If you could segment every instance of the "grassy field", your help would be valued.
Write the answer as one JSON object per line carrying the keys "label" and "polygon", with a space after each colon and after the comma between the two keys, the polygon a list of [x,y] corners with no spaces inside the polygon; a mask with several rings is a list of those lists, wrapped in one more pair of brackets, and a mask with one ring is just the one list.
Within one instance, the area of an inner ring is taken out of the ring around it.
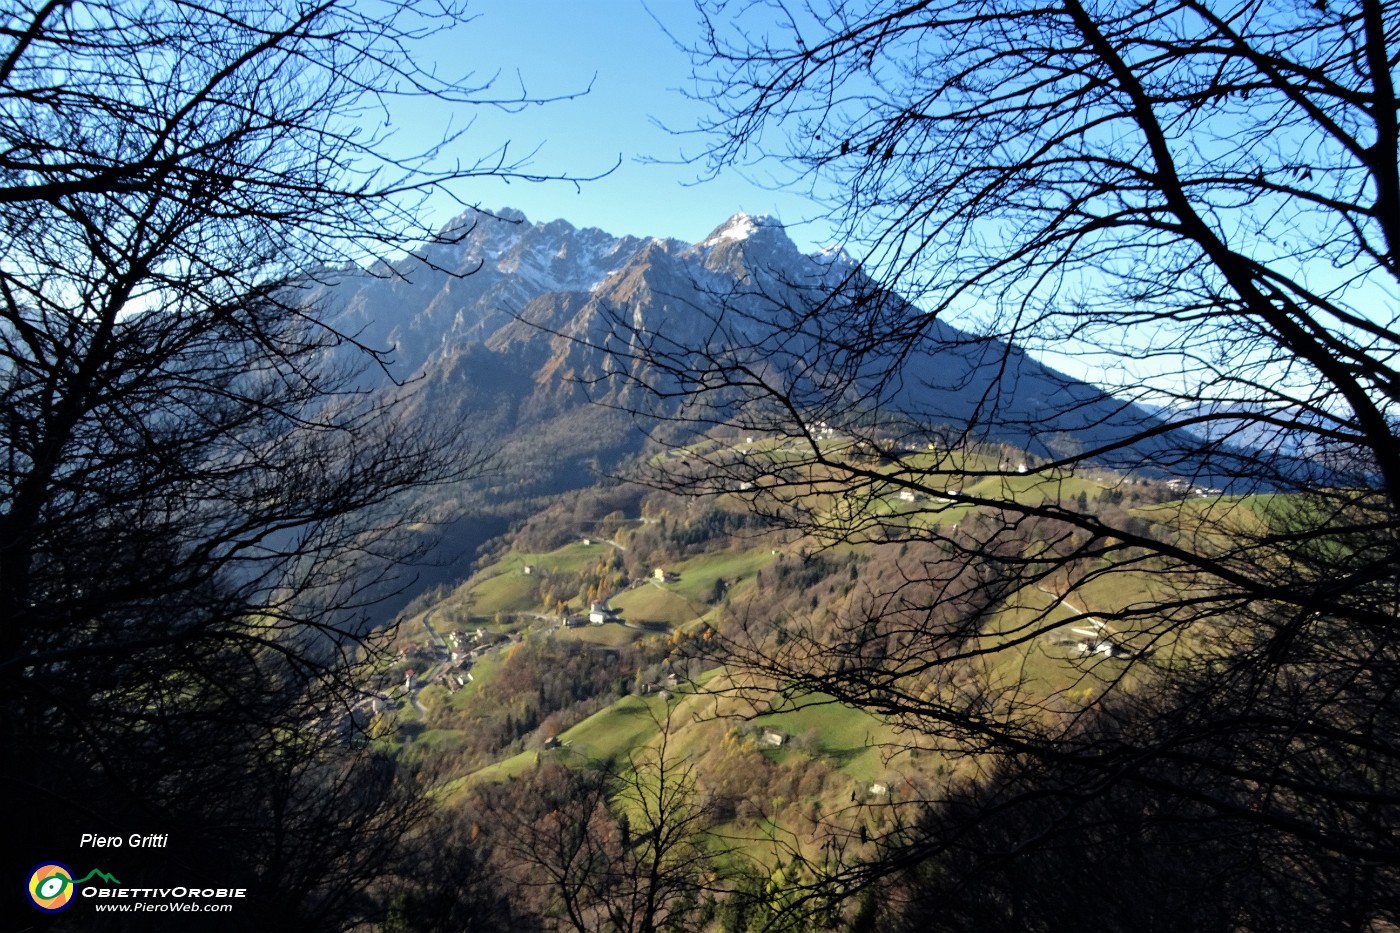
{"label": "grassy field", "polygon": [[586,568],[599,558],[612,552],[611,546],[596,539],[585,545],[581,539],[548,552],[509,551],[492,566],[502,571],[523,573],[525,567],[530,566],[543,573],[560,572],[576,572]]}
{"label": "grassy field", "polygon": [[[781,756],[812,753],[856,781],[877,781],[902,768],[886,763],[880,746],[896,740],[893,729],[861,710],[820,699],[797,710],[764,715],[753,720],[754,726],[774,729],[800,742],[803,751],[797,753],[792,744],[775,752]],[[628,753],[655,742],[668,720],[668,702],[659,693],[644,697],[628,695],[562,733],[558,738],[571,756],[594,761],[623,760]],[[702,677],[702,692],[678,695],[669,702],[673,753],[693,760],[741,721],[727,716],[741,707],[704,690],[704,685],[720,689],[731,685],[715,670]],[[473,780],[496,780],[522,767],[520,755],[473,774]]]}
{"label": "grassy field", "polygon": [[516,570],[510,570],[484,579],[470,589],[472,614],[490,616],[498,612],[515,612],[532,610],[538,603],[539,578]]}
{"label": "grassy field", "polygon": [[610,647],[618,647],[631,643],[652,633],[642,629],[634,628],[614,622],[601,625],[587,625],[571,628],[565,628],[555,631],[553,637],[560,640],[576,642],[583,645]]}
{"label": "grassy field", "polygon": [[752,581],[760,570],[774,559],[771,546],[738,551],[725,550],[692,558],[664,567],[666,571],[677,575],[677,579],[667,582],[650,581],[626,591],[613,598],[611,605],[622,610],[629,620],[640,622],[661,622],[671,626],[681,626],[712,613],[717,580],[722,579],[730,589]]}
{"label": "grassy field", "polygon": [[654,739],[666,717],[666,702],[658,693],[648,697],[628,696],[561,733],[559,737],[560,744],[568,748],[575,754],[597,761],[624,758],[628,752]]}
{"label": "grassy field", "polygon": [[723,551],[689,559],[667,569],[679,574],[679,580],[674,583],[664,585],[683,598],[698,603],[704,603],[714,594],[715,580],[723,578],[730,586],[754,578],[761,569],[775,559],[771,546],[738,551]]}
{"label": "grassy field", "polygon": [[409,744],[410,749],[421,751],[442,752],[453,750],[464,744],[465,738],[459,730],[437,729],[427,729],[412,738]]}
{"label": "grassy field", "polygon": [[507,758],[467,775],[456,778],[446,783],[436,790],[439,799],[450,802],[453,797],[475,784],[502,781],[519,776],[535,766],[542,756],[557,755],[559,752],[543,752],[527,751]]}
{"label": "grassy field", "polygon": [[[683,693],[667,702],[660,694],[625,697],[560,734],[561,749],[516,754],[450,783],[443,791],[449,795],[471,784],[517,776],[542,761],[624,761],[629,753],[654,743],[669,723],[671,752],[681,759],[717,767],[775,767],[773,773],[823,776],[823,799],[802,801],[836,813],[864,786],[904,778],[943,781],[950,774],[963,773],[966,762],[923,747],[891,758],[892,750],[921,744],[865,711],[817,698],[797,709],[739,719],[737,702],[718,695],[733,685],[722,671],[711,671],[700,693]],[[1083,653],[1076,644],[1087,637],[1070,629],[1090,626],[1082,615],[1105,616],[1105,624],[1128,645],[1150,646],[1162,654],[1177,648],[1181,636],[1157,637],[1146,617],[1136,633],[1112,616],[1160,604],[1159,580],[1141,566],[1090,578],[1064,600],[1033,586],[1016,593],[981,629],[981,647],[1004,646],[981,661],[980,678],[991,695],[1044,716],[1090,704],[1130,669],[1130,660]],[[1225,528],[1259,529],[1277,504],[1263,499],[1193,499],[1139,506],[1130,497],[1144,487],[1104,472],[1058,477],[1023,474],[976,476],[1005,466],[987,454],[909,454],[902,465],[886,468],[930,490],[913,502],[898,498],[898,486],[876,479],[863,496],[846,503],[827,475],[815,476],[802,501],[836,526],[868,517],[885,526],[948,529],[975,509],[938,500],[933,494],[953,488],[976,497],[1034,505],[1108,502],[1155,524],[1155,533],[1220,533]],[[725,611],[721,593],[736,597],[755,586],[759,572],[776,560],[773,535],[760,547],[752,541],[723,542],[708,553],[658,564],[675,578],[665,582],[649,580],[616,595],[610,602],[630,623],[657,623],[661,633],[613,623],[554,630],[548,637],[577,644],[581,650],[614,647],[717,619]],[[539,612],[540,587],[554,574],[585,574],[616,551],[607,543],[577,541],[549,553],[511,551],[479,572],[460,593],[474,616]],[[490,652],[473,668],[474,682],[452,696],[451,705],[462,710],[490,682],[503,661],[501,652]],[[800,455],[796,448],[768,438],[739,446],[779,467]],[[449,730],[425,730],[412,744],[426,751],[450,751],[462,736]],[[527,638],[544,637],[542,627],[521,614],[519,626]],[[776,730],[788,738],[780,748],[762,743],[762,729]],[[835,553],[864,550],[864,545],[842,544]],[[1106,491],[1123,491],[1121,504],[1101,495]],[[835,780],[810,757],[843,777]],[[810,542],[787,544],[789,554]],[[1161,497],[1160,487],[1144,498]],[[655,534],[645,544],[657,548]]]}
{"label": "grassy field", "polygon": [[[549,552],[509,551],[497,561],[480,569],[459,592],[453,601],[469,603],[472,614],[489,616],[499,612],[528,612],[539,608],[538,590],[554,574],[584,572],[603,557],[611,556],[612,546],[598,540],[586,545],[580,540]],[[527,567],[532,570],[528,575],[525,571]]]}
{"label": "grassy field", "polygon": [[705,613],[709,607],[684,598],[664,584],[645,583],[617,595],[610,601],[610,605],[621,610],[627,619],[636,622],[660,622],[672,626],[682,625]]}
{"label": "grassy field", "polygon": [[886,777],[891,768],[880,747],[894,741],[896,737],[891,728],[863,710],[817,698],[814,704],[794,711],[761,716],[754,720],[755,725],[774,729],[809,746],[834,769],[860,781],[875,781]]}

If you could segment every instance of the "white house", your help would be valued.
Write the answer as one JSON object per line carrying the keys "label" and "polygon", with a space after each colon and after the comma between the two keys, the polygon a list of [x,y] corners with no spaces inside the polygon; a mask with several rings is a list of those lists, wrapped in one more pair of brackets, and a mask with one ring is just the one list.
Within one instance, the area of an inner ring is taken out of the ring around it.
{"label": "white house", "polygon": [[599,603],[594,603],[590,608],[588,615],[588,620],[591,624],[600,625],[610,622],[620,621],[621,611]]}

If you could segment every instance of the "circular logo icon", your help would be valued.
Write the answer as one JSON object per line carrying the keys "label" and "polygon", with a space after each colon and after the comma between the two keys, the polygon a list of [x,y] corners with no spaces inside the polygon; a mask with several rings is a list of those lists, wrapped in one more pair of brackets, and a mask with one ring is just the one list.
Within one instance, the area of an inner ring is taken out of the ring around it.
{"label": "circular logo icon", "polygon": [[70,906],[74,895],[72,872],[67,866],[56,862],[46,862],[36,867],[30,874],[26,888],[30,900],[34,906],[40,910],[51,913],[61,911]]}

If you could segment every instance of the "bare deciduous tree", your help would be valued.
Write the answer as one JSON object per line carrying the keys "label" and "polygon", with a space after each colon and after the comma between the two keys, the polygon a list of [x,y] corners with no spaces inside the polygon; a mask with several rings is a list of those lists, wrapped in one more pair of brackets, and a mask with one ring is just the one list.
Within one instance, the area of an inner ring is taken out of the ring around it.
{"label": "bare deciduous tree", "polygon": [[[647,387],[671,420],[762,440],[690,446],[651,480],[697,493],[734,495],[805,534],[804,548],[854,541],[917,546],[898,574],[818,619],[757,620],[728,630],[728,663],[758,675],[760,709],[833,697],[871,710],[909,730],[911,743],[1031,766],[1072,764],[1079,783],[1028,789],[1017,800],[1097,795],[1119,785],[1185,802],[1265,837],[1318,904],[1349,898],[1365,917],[1393,919],[1400,750],[1396,745],[1397,387],[1400,202],[1396,77],[1400,9],[1381,0],[1334,3],[1012,4],[833,2],[705,4],[697,70],[716,109],[710,154],[717,166],[754,161],[809,185],[863,261],[798,276],[755,273],[710,316],[705,345],[621,326],[612,347],[635,364],[616,375]],[[1025,356],[1029,349],[1085,374],[1106,390],[1089,389]]]}
{"label": "bare deciduous tree", "polygon": [[17,877],[35,859],[75,850],[79,833],[167,833],[171,850],[123,854],[152,880],[195,865],[212,884],[245,879],[261,894],[231,923],[342,926],[374,910],[363,895],[407,821],[419,812],[413,782],[346,740],[358,664],[383,641],[362,628],[363,607],[393,591],[397,563],[424,541],[411,527],[422,490],[482,470],[481,454],[397,421],[394,403],[354,392],[356,369],[386,366],[385,348],[362,347],[298,300],[302,285],[327,268],[392,255],[430,234],[418,217],[426,194],[456,194],[473,175],[529,176],[502,144],[477,161],[440,158],[470,141],[450,133],[425,151],[407,150],[388,128],[400,98],[432,98],[442,107],[520,104],[414,65],[414,44],[458,22],[459,4],[221,1],[11,3],[0,14],[0,665],[5,792],[26,804],[8,809],[8,863]]}
{"label": "bare deciduous tree", "polygon": [[556,918],[561,928],[583,932],[604,929],[632,933],[693,929],[705,894],[723,887],[717,857],[726,849],[721,840],[710,833],[712,817],[697,785],[694,768],[668,749],[671,734],[667,723],[656,746],[633,750],[624,764],[570,770],[553,763],[510,789],[515,799],[498,809],[500,844],[523,889],[539,890],[544,915]]}

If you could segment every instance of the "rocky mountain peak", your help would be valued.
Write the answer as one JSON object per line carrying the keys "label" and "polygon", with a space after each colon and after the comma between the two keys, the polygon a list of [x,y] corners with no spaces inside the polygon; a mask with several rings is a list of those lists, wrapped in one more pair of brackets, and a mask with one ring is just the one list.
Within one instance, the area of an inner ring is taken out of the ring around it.
{"label": "rocky mountain peak", "polygon": [[[1013,348],[963,335],[942,322],[918,323],[919,312],[896,295],[883,294],[839,247],[805,255],[774,217],[735,213],[698,243],[612,234],[560,220],[533,224],[521,212],[505,209],[489,214],[464,214],[441,238],[385,275],[347,272],[308,294],[343,332],[391,353],[398,378],[423,380],[417,406],[486,429],[477,408],[486,403],[498,416],[500,436],[549,422],[580,457],[622,443],[612,434],[581,435],[574,423],[599,411],[581,406],[588,397],[625,409],[629,383],[619,373],[657,380],[638,347],[695,348],[720,358],[748,358],[778,383],[804,379],[822,382],[826,369],[853,383],[850,396],[864,409],[888,409],[929,425],[963,425],[974,414],[988,424],[987,438],[1041,452],[1050,434],[1108,437],[1125,418],[1125,405],[1047,368]],[[871,315],[909,318],[917,340],[887,347],[867,344]],[[1043,401],[1053,396],[1076,398],[1073,416],[1046,421]],[[985,394],[997,374],[1017,392],[998,397],[996,418],[987,418]],[[879,380],[890,354],[901,354],[903,379],[894,383]],[[685,396],[680,384],[660,386],[668,398]]]}
{"label": "rocky mountain peak", "polygon": [[710,247],[726,241],[745,241],[764,228],[783,234],[783,226],[780,221],[766,214],[755,217],[743,212],[739,212],[733,215],[710,233],[708,237],[699,244],[702,247]]}

